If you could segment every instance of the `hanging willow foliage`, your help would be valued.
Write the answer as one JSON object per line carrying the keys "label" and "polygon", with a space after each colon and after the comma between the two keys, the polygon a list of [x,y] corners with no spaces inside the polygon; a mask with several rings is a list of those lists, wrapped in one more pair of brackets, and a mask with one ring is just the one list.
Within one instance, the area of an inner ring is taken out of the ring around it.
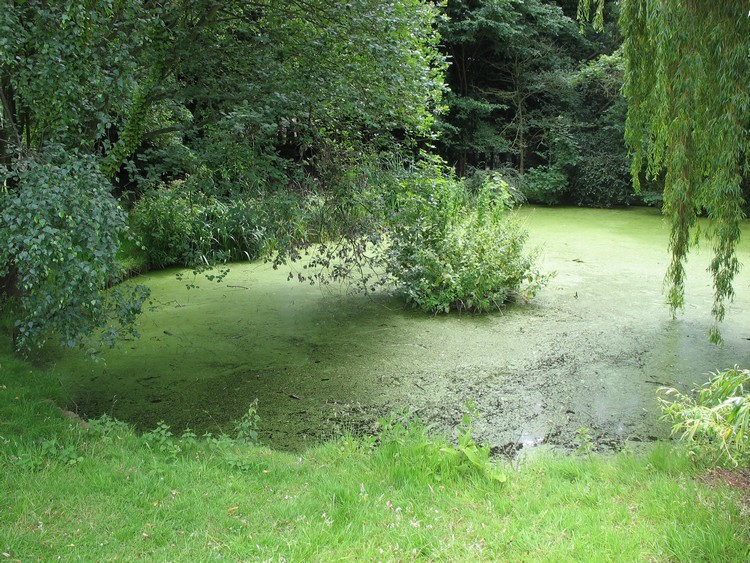
{"label": "hanging willow foliage", "polygon": [[[734,0],[625,0],[620,3],[620,25],[624,39],[626,70],[624,91],[629,103],[626,131],[626,141],[633,156],[632,175],[637,190],[644,164],[648,177],[665,176],[664,214],[671,219],[672,228],[669,246],[672,257],[665,281],[669,287],[668,300],[674,314],[684,306],[685,259],[696,238],[696,218],[705,212],[711,220],[706,236],[712,241],[714,254],[709,269],[713,277],[714,301],[712,312],[715,322],[710,332],[711,341],[722,342],[718,327],[725,315],[726,304],[734,298],[733,279],[741,267],[736,255],[744,204],[741,183],[748,175],[748,128],[750,121],[750,4]],[[581,0],[578,13],[587,20],[592,7],[596,7],[595,24],[600,26],[604,0]]]}

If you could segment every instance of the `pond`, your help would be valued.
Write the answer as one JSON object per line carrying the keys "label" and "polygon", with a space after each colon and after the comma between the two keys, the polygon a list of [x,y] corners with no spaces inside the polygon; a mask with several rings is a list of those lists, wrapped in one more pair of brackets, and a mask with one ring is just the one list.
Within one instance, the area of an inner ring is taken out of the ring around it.
{"label": "pond", "polygon": [[[498,452],[510,453],[539,444],[570,445],[582,427],[602,446],[618,447],[624,443],[650,441],[669,434],[659,417],[656,389],[666,384],[685,390],[705,381],[707,372],[736,365],[750,366],[750,323],[747,316],[750,276],[744,271],[736,281],[737,297],[723,326],[724,348],[708,343],[712,294],[706,247],[690,255],[685,313],[673,321],[663,299],[662,282],[667,263],[668,227],[656,209],[607,210],[527,207],[519,212],[530,234],[530,246],[540,248],[541,269],[558,273],[534,301],[489,315],[455,314],[435,316],[415,312],[388,295],[350,295],[345,288],[312,286],[286,281],[287,273],[264,264],[236,264],[222,285],[198,279],[199,289],[190,289],[170,271],[148,274],[141,280],[152,288],[152,302],[140,320],[141,338],[106,353],[101,363],[86,362],[74,353],[56,354],[53,361],[71,398],[69,408],[88,418],[106,413],[148,430],[164,419],[176,432],[188,427],[200,434],[228,428],[257,399],[261,441],[278,448],[296,450],[344,432],[370,432],[379,416],[407,413],[450,433],[458,423],[467,401],[474,401],[479,412],[475,436]],[[749,246],[743,244],[739,255],[746,261]]]}

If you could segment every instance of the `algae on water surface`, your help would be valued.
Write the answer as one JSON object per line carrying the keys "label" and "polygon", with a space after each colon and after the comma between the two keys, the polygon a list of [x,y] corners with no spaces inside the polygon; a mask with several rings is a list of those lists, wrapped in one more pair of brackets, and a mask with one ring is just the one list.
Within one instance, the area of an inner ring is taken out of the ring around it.
{"label": "algae on water surface", "polygon": [[[744,271],[736,281],[738,294],[723,328],[726,344],[722,349],[707,342],[712,294],[707,251],[698,249],[690,256],[685,314],[672,321],[661,290],[667,263],[668,227],[654,209],[611,210],[526,208],[519,212],[530,233],[529,245],[541,247],[541,268],[558,274],[533,302],[487,315],[456,314],[433,316],[406,309],[398,300],[386,295],[348,295],[345,290],[286,282],[286,273],[264,264],[236,264],[222,285],[198,279],[199,289],[189,289],[170,271],[145,275],[142,281],[152,288],[152,305],[140,319],[141,338],[105,354],[103,363],[91,364],[72,354],[59,355],[55,361],[71,396],[70,408],[89,418],[106,413],[148,430],[162,419],[178,431],[188,426],[199,433],[230,428],[256,398],[261,419],[261,440],[280,448],[297,449],[344,431],[368,432],[380,415],[407,411],[448,432],[458,424],[466,400],[474,400],[480,412],[475,435],[501,452],[541,443],[570,444],[583,426],[602,444],[615,446],[628,439],[638,441],[666,435],[668,429],[657,421],[656,389],[663,384],[690,387],[704,380],[707,372],[736,364],[750,365],[750,324],[742,313],[750,302],[748,275]],[[746,257],[748,246],[741,246],[740,258]]]}

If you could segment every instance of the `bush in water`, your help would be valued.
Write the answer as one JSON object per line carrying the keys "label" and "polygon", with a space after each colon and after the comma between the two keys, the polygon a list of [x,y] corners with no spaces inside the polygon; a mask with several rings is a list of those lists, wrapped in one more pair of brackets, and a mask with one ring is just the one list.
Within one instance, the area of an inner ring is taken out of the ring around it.
{"label": "bush in water", "polygon": [[498,308],[504,303],[517,297],[531,298],[547,280],[534,269],[535,257],[524,250],[527,235],[510,214],[513,199],[507,185],[495,178],[483,183],[474,197],[470,196],[462,183],[458,182],[436,163],[423,163],[403,180],[391,223],[390,244],[386,258],[387,270],[395,281],[399,293],[415,307],[432,312],[447,312],[452,309],[482,312]]}

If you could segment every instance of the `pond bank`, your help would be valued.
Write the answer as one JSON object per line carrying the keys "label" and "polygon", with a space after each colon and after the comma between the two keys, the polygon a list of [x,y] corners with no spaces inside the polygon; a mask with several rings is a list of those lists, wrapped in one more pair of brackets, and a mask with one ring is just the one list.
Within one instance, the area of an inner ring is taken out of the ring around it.
{"label": "pond bank", "polygon": [[[750,366],[750,323],[747,318],[750,278],[744,271],[736,281],[738,296],[723,328],[724,348],[709,344],[711,292],[707,252],[700,250],[690,256],[685,314],[672,321],[661,290],[667,259],[668,227],[654,209],[609,210],[525,208],[520,213],[530,233],[530,245],[540,247],[542,269],[558,274],[533,302],[490,315],[455,314],[433,317],[409,310],[389,296],[348,295],[345,289],[319,288],[286,281],[286,273],[263,264],[237,264],[222,285],[199,280],[200,289],[188,289],[168,271],[142,276],[153,292],[153,303],[140,320],[141,339],[105,354],[102,364],[89,364],[72,354],[50,355],[72,400],[67,408],[87,418],[107,413],[147,430],[163,419],[175,429],[215,432],[241,416],[257,398],[262,441],[283,449],[300,449],[343,431],[367,432],[377,418],[392,412],[409,412],[445,431],[456,428],[466,401],[474,401],[479,411],[476,438],[505,454],[540,443],[569,446],[583,427],[602,445],[616,447],[626,441],[651,441],[669,431],[659,423],[655,391],[661,384],[688,388],[703,381],[707,372],[737,364]],[[748,246],[740,247],[741,260],[746,260]]]}

